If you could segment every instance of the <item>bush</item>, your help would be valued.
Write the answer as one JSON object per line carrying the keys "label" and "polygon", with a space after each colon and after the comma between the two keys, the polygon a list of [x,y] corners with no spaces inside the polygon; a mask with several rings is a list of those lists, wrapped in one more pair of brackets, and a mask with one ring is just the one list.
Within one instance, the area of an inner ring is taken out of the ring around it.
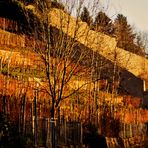
{"label": "bush", "polygon": [[33,147],[33,136],[31,135],[26,135],[28,136],[24,135],[24,136],[19,133],[19,125],[17,121],[15,123],[10,121],[9,118],[9,116],[2,113],[0,113],[0,122],[1,120],[0,125],[0,146],[8,148],[10,147],[13,148],[19,147],[20,148],[28,148],[26,147],[30,148]]}

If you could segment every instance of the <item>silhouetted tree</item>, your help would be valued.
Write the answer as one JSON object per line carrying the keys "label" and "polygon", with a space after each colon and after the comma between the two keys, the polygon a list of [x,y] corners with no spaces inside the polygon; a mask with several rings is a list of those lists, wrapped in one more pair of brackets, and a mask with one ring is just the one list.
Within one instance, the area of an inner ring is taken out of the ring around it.
{"label": "silhouetted tree", "polygon": [[81,20],[84,22],[86,22],[90,27],[91,25],[93,22],[93,21],[92,17],[91,17],[89,12],[87,8],[85,7],[84,7],[82,12],[80,16]]}
{"label": "silhouetted tree", "polygon": [[132,28],[130,24],[128,24],[127,19],[124,15],[120,14],[118,14],[116,20],[115,18],[114,27],[115,32],[114,33],[117,39],[117,46],[126,50],[134,53],[137,54],[141,55],[142,53],[142,49],[141,51],[139,46],[137,46],[137,45],[135,41],[136,41],[136,34],[134,33]]}
{"label": "silhouetted tree", "polygon": [[94,22],[94,28],[95,30],[109,35],[113,34],[113,28],[112,21],[105,13],[105,12],[100,11],[97,15]]}

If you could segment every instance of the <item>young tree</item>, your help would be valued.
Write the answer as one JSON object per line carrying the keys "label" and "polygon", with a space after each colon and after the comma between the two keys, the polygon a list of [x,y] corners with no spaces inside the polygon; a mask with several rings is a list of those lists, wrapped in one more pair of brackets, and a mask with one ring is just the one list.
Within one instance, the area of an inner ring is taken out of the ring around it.
{"label": "young tree", "polygon": [[[44,44],[43,48],[41,48],[37,46],[35,46],[34,50],[40,56],[45,69],[44,68],[44,72],[46,76],[46,81],[48,82],[45,89],[49,96],[49,98],[51,105],[51,118],[54,118],[55,112],[55,111],[59,106],[61,101],[71,96],[79,90],[84,84],[78,88],[74,89],[69,89],[69,83],[70,85],[72,79],[73,79],[73,81],[80,71],[82,70],[77,68],[80,64],[80,63],[84,58],[87,53],[86,54],[85,48],[82,49],[80,45],[81,44],[74,40],[76,39],[70,37],[65,33],[63,33],[60,29],[58,30],[53,27],[50,26],[50,19],[54,19],[55,18],[50,18],[48,17],[48,13],[49,9],[47,9],[44,6],[43,11],[44,19],[42,19],[43,29],[43,31],[41,35],[43,40],[42,41]],[[64,17],[63,19],[61,16],[60,20],[61,24],[62,25]],[[68,25],[67,23],[67,30],[68,32],[70,28],[68,28],[69,23]],[[37,31],[35,27],[35,32],[39,32]],[[42,85],[40,82],[38,84]]]}

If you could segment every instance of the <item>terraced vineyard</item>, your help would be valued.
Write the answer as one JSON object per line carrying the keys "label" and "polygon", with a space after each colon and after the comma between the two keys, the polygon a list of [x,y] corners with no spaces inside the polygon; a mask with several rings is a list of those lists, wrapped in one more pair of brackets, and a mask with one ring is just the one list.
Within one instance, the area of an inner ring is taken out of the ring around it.
{"label": "terraced vineyard", "polygon": [[[27,133],[32,134],[35,139],[39,139],[35,133],[39,134],[43,132],[47,133],[43,136],[45,143],[48,144],[49,125],[49,118],[53,117],[58,120],[64,118],[64,121],[74,121],[81,122],[84,127],[83,135],[87,133],[88,124],[97,128],[96,133],[105,136],[108,147],[119,147],[121,140],[124,147],[133,147],[136,145],[143,147],[145,144],[147,139],[146,134],[147,134],[148,110],[141,108],[141,98],[124,93],[118,93],[120,82],[119,74],[123,69],[144,81],[148,81],[148,60],[145,58],[116,47],[116,43],[115,38],[110,37],[101,33],[96,32],[90,29],[87,24],[72,17],[64,11],[56,8],[52,8],[49,13],[49,23],[47,28],[51,26],[51,35],[43,33],[48,40],[41,39],[34,35],[23,34],[18,31],[19,26],[16,21],[5,18],[0,18],[0,99],[0,112],[3,113],[10,122],[18,123],[19,130],[19,134],[28,136]],[[39,125],[40,120],[45,123],[44,128],[47,124],[47,131],[41,127],[42,128],[37,129],[37,124]],[[111,79],[108,79],[104,76],[107,72]],[[24,11],[28,11],[26,7],[22,5]],[[36,17],[40,17],[36,11]],[[112,65],[113,69],[108,66]],[[104,58],[108,60],[101,60]],[[46,139],[44,136],[47,134]],[[37,145],[36,141],[33,142]],[[66,134],[66,129],[64,129]]]}

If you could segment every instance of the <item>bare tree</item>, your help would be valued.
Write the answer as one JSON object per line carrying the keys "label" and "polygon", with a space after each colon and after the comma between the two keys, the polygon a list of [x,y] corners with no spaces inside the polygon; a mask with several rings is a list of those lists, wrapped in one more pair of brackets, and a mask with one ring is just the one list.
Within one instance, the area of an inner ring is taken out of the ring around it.
{"label": "bare tree", "polygon": [[139,48],[143,48],[141,49],[145,51],[143,51],[145,54],[147,58],[148,50],[148,32],[139,32],[138,34],[137,32],[136,41],[137,39],[137,44]]}
{"label": "bare tree", "polygon": [[[44,67],[43,72],[44,70],[45,76],[46,74],[47,85],[45,89],[49,96],[49,101],[51,105],[51,117],[54,118],[55,112],[55,111],[59,106],[60,102],[65,99],[70,97],[80,89],[87,84],[83,84],[79,87],[75,89],[70,90],[69,85],[70,84],[72,79],[75,79],[79,72],[80,74],[82,69],[78,68],[80,64],[85,57],[87,53],[87,51],[83,46],[83,49],[81,45],[79,42],[75,41],[75,36],[74,34],[74,38],[69,37],[67,34],[62,32],[62,29],[57,30],[57,29],[51,26],[50,25],[50,19],[55,19],[53,18],[49,18],[48,16],[48,12],[51,9],[45,6],[43,9],[43,13],[42,14],[44,15],[41,20],[43,25],[43,32],[40,34],[42,37],[44,45],[42,48],[37,46],[37,44],[34,48],[35,52],[41,57],[41,63],[43,63]],[[77,13],[77,19],[78,19],[80,12],[81,4],[78,8]],[[36,34],[39,31],[35,28],[35,38],[40,35],[37,35]],[[62,28],[63,19],[65,19],[61,17],[60,19],[61,25]],[[67,32],[70,30],[69,25],[67,22]],[[76,24],[75,28],[79,27],[81,27]],[[77,29],[76,28],[75,34],[77,33]],[[70,15],[69,18],[70,20]]]}

